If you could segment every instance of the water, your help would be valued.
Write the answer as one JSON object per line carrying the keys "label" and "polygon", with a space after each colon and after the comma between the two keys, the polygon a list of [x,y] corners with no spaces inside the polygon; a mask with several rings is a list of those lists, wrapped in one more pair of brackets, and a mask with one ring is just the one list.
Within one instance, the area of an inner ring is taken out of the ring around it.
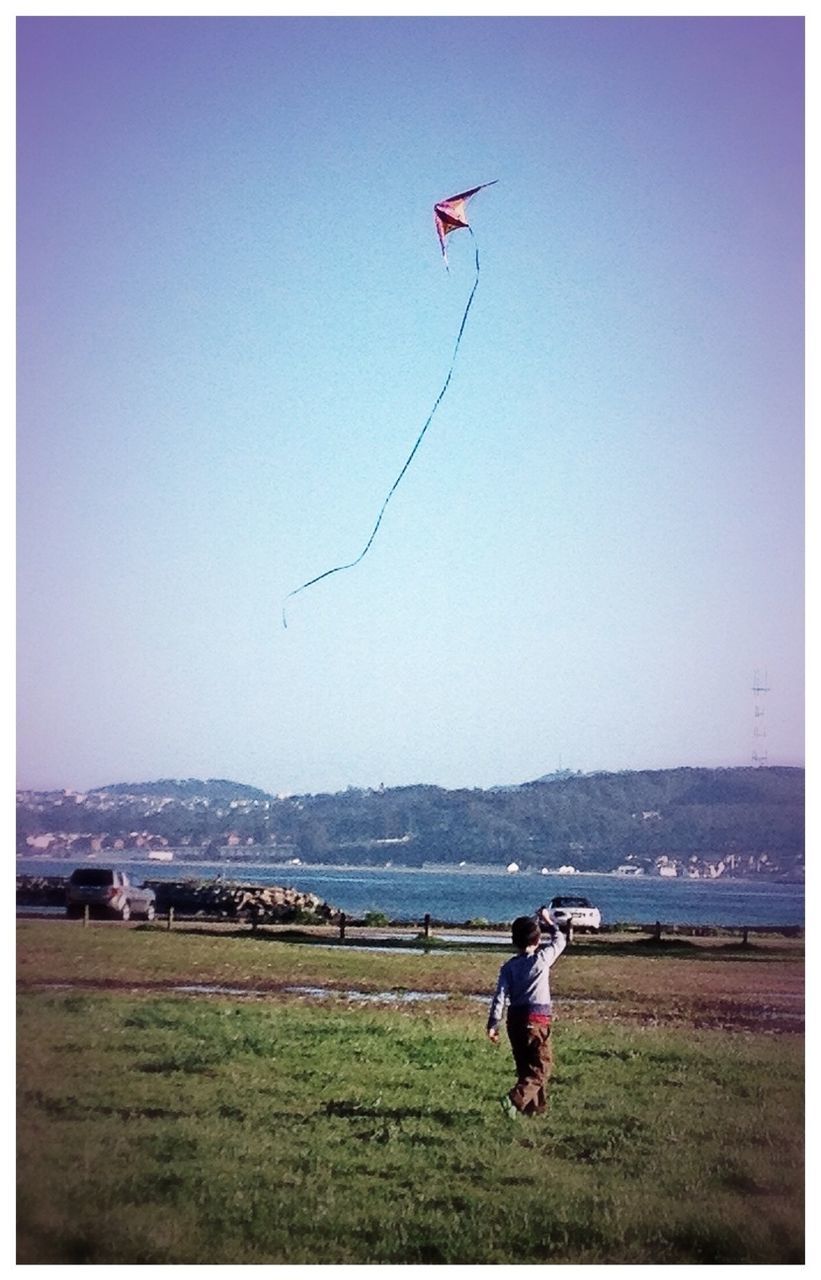
{"label": "water", "polygon": [[[604,924],[619,922],[651,924],[657,920],[668,924],[804,926],[804,885],[734,880],[689,880],[581,874],[567,876],[526,873],[509,874],[496,869],[446,868],[437,869],[306,867],[234,862],[185,862],[161,863],[122,856],[95,860],[101,865],[123,865],[134,880],[179,880],[191,877],[209,879],[221,874],[228,880],[262,884],[277,884],[315,894],[355,918],[375,910],[396,921],[420,921],[427,912],[435,919],[457,922],[482,918],[491,923],[506,923],[518,915],[530,912],[555,895],[567,893],[583,895],[600,908]],[[17,874],[68,875],[77,863],[69,859],[17,858]]]}
{"label": "water", "polygon": [[[342,999],[352,1002],[371,1003],[385,1003],[399,1005],[423,1002],[443,1002],[452,998],[451,993],[426,990],[389,990],[377,992],[370,992],[358,989],[339,989],[327,986],[289,985],[282,988],[285,992],[319,1000]],[[173,985],[169,990],[188,995],[225,995],[252,998],[271,999],[271,989],[257,989],[246,987],[234,987],[221,984],[189,983]],[[50,991],[85,990],[83,984],[68,982],[48,982],[36,984],[39,989]],[[565,996],[562,1001],[563,1006],[590,1005],[608,1003],[610,998],[595,1000],[585,997]],[[487,1004],[488,998],[487,994],[467,993],[461,998],[473,1002]],[[788,1016],[803,1017],[799,1013]]]}

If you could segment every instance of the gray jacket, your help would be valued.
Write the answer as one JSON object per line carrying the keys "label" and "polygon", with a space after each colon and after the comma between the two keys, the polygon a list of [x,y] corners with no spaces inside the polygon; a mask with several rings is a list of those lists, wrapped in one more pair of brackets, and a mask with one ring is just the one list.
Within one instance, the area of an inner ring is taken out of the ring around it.
{"label": "gray jacket", "polygon": [[496,989],[491,1003],[487,1026],[488,1030],[493,1030],[499,1025],[507,1005],[513,1009],[550,1016],[552,1011],[548,971],[567,945],[566,935],[553,925],[548,931],[546,941],[540,944],[534,954],[517,954],[503,964],[500,971]]}

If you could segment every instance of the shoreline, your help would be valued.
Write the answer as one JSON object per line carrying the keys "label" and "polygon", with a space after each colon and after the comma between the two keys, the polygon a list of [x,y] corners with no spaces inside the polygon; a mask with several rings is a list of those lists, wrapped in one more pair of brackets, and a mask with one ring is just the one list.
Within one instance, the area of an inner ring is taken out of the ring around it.
{"label": "shoreline", "polygon": [[152,859],[136,851],[125,854],[117,850],[113,855],[76,858],[35,854],[16,854],[16,863],[63,863],[71,867],[95,864],[103,866],[135,863],[173,870],[219,867],[222,875],[231,870],[277,872],[299,875],[326,872],[341,872],[419,874],[441,874],[489,876],[512,880],[522,877],[526,879],[574,881],[580,878],[605,878],[625,882],[689,884],[739,884],[804,886],[805,879],[770,879],[765,876],[664,876],[649,874],[625,874],[614,871],[577,870],[571,873],[567,872],[521,869],[515,872],[490,864],[476,864],[469,866],[447,863],[427,863],[417,867],[399,864],[300,863],[295,865],[270,861],[208,858]]}

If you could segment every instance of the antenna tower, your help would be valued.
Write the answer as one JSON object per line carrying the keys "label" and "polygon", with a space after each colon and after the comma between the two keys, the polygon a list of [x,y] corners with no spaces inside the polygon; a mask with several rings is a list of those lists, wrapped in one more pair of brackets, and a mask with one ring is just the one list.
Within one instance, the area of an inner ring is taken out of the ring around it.
{"label": "antenna tower", "polygon": [[754,673],[752,690],[754,698],[754,720],[752,761],[753,767],[766,767],[768,763],[767,746],[767,735],[765,711],[765,697],[769,690],[766,668],[762,674],[757,668]]}

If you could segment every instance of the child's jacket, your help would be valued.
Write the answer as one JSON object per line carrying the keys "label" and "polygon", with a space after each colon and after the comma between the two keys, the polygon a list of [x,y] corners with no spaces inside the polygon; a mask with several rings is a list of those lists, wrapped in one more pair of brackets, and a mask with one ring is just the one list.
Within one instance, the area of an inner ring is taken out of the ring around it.
{"label": "child's jacket", "polygon": [[501,1021],[506,1004],[518,1014],[535,1014],[542,1018],[549,1018],[551,1014],[551,999],[549,981],[549,969],[566,947],[566,936],[555,926],[551,931],[546,942],[541,944],[533,954],[518,954],[502,964],[495,993],[491,1004],[487,1026],[489,1031],[496,1028]]}

